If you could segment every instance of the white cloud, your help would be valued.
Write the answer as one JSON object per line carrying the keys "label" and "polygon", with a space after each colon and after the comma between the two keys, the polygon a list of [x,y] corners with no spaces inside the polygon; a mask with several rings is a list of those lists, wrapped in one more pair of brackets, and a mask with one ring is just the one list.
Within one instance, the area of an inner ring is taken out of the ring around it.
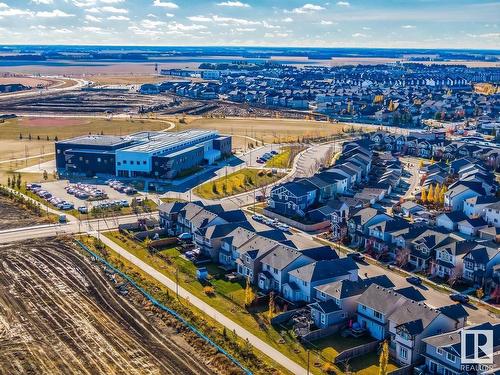
{"label": "white cloud", "polygon": [[80,28],[82,31],[91,32],[99,32],[103,31],[102,28],[98,27],[82,27]]}
{"label": "white cloud", "polygon": [[203,25],[194,24],[190,25],[185,25],[181,23],[173,22],[168,24],[167,28],[171,31],[193,31],[206,29],[207,27]]}
{"label": "white cloud", "polygon": [[8,5],[4,3],[0,3],[0,9],[6,8],[10,8],[9,7]]}
{"label": "white cloud", "polygon": [[406,29],[414,29],[417,27],[413,25],[404,25],[402,26],[401,27],[401,28]]}
{"label": "white cloud", "polygon": [[352,34],[352,37],[357,38],[364,38],[368,37],[368,35],[361,33],[356,33]]}
{"label": "white cloud", "polygon": [[262,24],[263,27],[267,29],[280,29],[281,27],[281,26],[270,24],[265,21],[263,21]]}
{"label": "white cloud", "polygon": [[95,6],[97,2],[96,0],[72,0],[73,5],[77,7],[82,8],[93,6]]}
{"label": "white cloud", "polygon": [[26,10],[14,8],[10,8],[6,7],[8,8],[3,8],[6,10],[0,10],[0,17],[19,16],[32,16],[33,14],[33,12]]}
{"label": "white cloud", "polygon": [[95,22],[100,23],[102,21],[101,18],[96,17],[92,15],[85,15],[85,20],[89,21],[90,22]]}
{"label": "white cloud", "polygon": [[286,33],[265,33],[264,36],[266,38],[284,38],[290,35]]}
{"label": "white cloud", "polygon": [[234,30],[234,31],[239,32],[252,32],[257,30],[254,28],[237,28],[235,29]]}
{"label": "white cloud", "polygon": [[31,2],[38,5],[49,5],[53,4],[53,0],[32,0]]}
{"label": "white cloud", "polygon": [[302,14],[312,13],[320,10],[324,10],[325,8],[319,5],[318,5],[307,3],[301,7],[293,9],[292,11],[293,13]]}
{"label": "white cloud", "polygon": [[121,3],[125,0],[100,0],[101,3],[108,4],[116,4]]}
{"label": "white cloud", "polygon": [[321,20],[320,24],[323,25],[332,25],[333,23],[332,21],[322,20]]}
{"label": "white cloud", "polygon": [[166,13],[166,15],[165,13],[166,17],[171,18],[175,16],[174,14],[170,13]]}
{"label": "white cloud", "polygon": [[212,20],[212,18],[200,15],[201,16],[190,16],[186,18],[189,20],[195,22],[211,22]]}
{"label": "white cloud", "polygon": [[99,13],[101,12],[119,14],[127,14],[128,12],[128,10],[123,8],[118,8],[111,6],[106,6],[98,8],[93,8],[86,10],[92,13]]}
{"label": "white cloud", "polygon": [[217,3],[218,6],[235,7],[246,8],[250,8],[250,5],[246,3],[243,3],[239,1],[223,1],[225,2]]}
{"label": "white cloud", "polygon": [[254,21],[245,19],[228,17],[223,17],[215,15],[212,18],[214,22],[220,25],[236,25],[245,26],[258,25],[262,23],[259,21]]}
{"label": "white cloud", "polygon": [[367,31],[373,29],[370,27],[365,26],[363,27],[362,28],[362,29]]}
{"label": "white cloud", "polygon": [[125,16],[119,15],[117,16],[111,16],[107,18],[107,20],[116,21],[130,21],[130,18]]}
{"label": "white cloud", "polygon": [[69,17],[73,17],[75,15],[73,14],[69,14],[65,12],[58,9],[54,9],[56,10],[48,11],[44,11],[38,12],[36,13],[36,17],[47,18]]}
{"label": "white cloud", "polygon": [[144,29],[155,29],[163,26],[167,24],[166,23],[162,21],[156,21],[148,19],[145,19],[141,21],[140,24]]}
{"label": "white cloud", "polygon": [[294,21],[293,18],[289,17],[282,19],[281,21],[285,23],[290,23]]}
{"label": "white cloud", "polygon": [[474,38],[478,38],[495,39],[499,39],[500,37],[500,33],[484,33],[482,34],[465,34],[469,37]]}
{"label": "white cloud", "polygon": [[343,7],[349,7],[351,4],[349,2],[345,1],[339,1],[335,4],[338,6]]}
{"label": "white cloud", "polygon": [[52,32],[60,34],[68,34],[72,33],[72,31],[66,28],[59,29],[55,28],[51,30],[53,31]]}
{"label": "white cloud", "polygon": [[171,9],[178,9],[179,7],[176,3],[170,2],[163,2],[160,0],[154,0],[153,5],[154,6],[159,7],[163,7]]}

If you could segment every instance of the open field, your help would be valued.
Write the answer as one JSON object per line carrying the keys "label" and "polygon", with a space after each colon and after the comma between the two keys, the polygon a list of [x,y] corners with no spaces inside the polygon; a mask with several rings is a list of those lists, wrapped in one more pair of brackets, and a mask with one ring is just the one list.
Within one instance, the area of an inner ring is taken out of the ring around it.
{"label": "open field", "polygon": [[77,254],[74,246],[62,240],[34,240],[3,246],[0,250],[0,303],[1,319],[0,374],[40,373],[61,374],[74,373],[139,374],[209,374],[213,373],[194,352],[183,338],[168,327],[153,325],[151,321],[154,317],[130,303],[109,287],[110,283],[99,268],[91,264],[88,259]]}
{"label": "open field", "polygon": [[19,228],[36,225],[51,223],[51,219],[45,216],[41,217],[27,209],[20,204],[16,203],[10,199],[1,195],[0,196],[0,230],[4,230],[14,228]]}
{"label": "open field", "polygon": [[52,142],[56,136],[60,140],[90,133],[95,134],[120,135],[125,135],[134,132],[145,130],[163,130],[168,128],[169,124],[161,120],[149,119],[133,119],[115,118],[111,119],[101,118],[63,117],[59,118],[41,117],[22,117],[5,121],[0,127],[0,140],[19,140],[20,133],[23,135],[23,139],[27,139],[31,133],[32,140],[36,140],[39,135],[43,141],[48,136]]}
{"label": "open field", "polygon": [[271,174],[270,170],[264,170],[245,168],[222,177],[210,182],[205,183],[195,188],[194,193],[198,196],[205,199],[217,199],[228,196],[234,195],[268,185],[283,177],[283,174]]}
{"label": "open field", "polygon": [[180,129],[191,128],[216,129],[225,134],[240,135],[247,136],[267,143],[296,142],[298,138],[316,138],[343,133],[344,124],[334,124],[327,122],[323,122],[304,120],[268,119],[253,119],[249,118],[245,119],[229,118],[223,119],[197,118],[195,119],[189,119],[187,125],[181,124]]}

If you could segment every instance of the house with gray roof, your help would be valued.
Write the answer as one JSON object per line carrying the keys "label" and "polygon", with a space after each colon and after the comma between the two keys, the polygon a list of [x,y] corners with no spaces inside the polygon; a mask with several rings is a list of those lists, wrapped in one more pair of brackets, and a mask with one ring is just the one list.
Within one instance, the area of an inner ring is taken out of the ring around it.
{"label": "house with gray roof", "polygon": [[280,293],[282,292],[283,285],[289,281],[289,271],[296,269],[313,262],[315,260],[305,255],[300,251],[285,245],[279,244],[270,250],[260,261],[262,268],[258,275],[258,288],[264,291],[276,291]]}
{"label": "house with gray roof", "polygon": [[482,288],[484,293],[488,295],[491,291],[493,280],[492,281],[494,267],[500,264],[500,249],[497,243],[491,242],[487,242],[485,243],[479,243],[472,249],[465,254],[463,258],[463,279],[469,282],[476,288]]}
{"label": "house with gray roof", "polygon": [[302,301],[305,302],[311,302],[314,296],[314,288],[318,286],[340,280],[348,279],[354,281],[358,280],[358,267],[354,261],[350,258],[340,258],[338,259],[317,261],[289,271],[289,277],[288,282],[284,284],[282,292],[284,297],[288,300],[294,302]]}
{"label": "house with gray roof", "polygon": [[430,308],[424,303],[406,299],[389,317],[389,349],[392,356],[397,362],[403,365],[415,364],[420,361],[421,355],[421,343],[424,338],[444,332],[448,332],[461,327],[456,327],[456,320],[449,317],[437,309]]}
{"label": "house with gray roof", "polygon": [[[349,279],[345,279],[324,284],[314,287],[314,293],[316,302],[311,303],[309,306],[311,310],[311,318],[319,328],[323,328],[354,318],[357,307],[357,301],[360,295],[372,284],[376,284],[386,288],[391,288],[395,286],[386,275],[381,275],[370,278],[353,281]],[[329,303],[325,305],[326,301],[333,301],[333,304]]]}

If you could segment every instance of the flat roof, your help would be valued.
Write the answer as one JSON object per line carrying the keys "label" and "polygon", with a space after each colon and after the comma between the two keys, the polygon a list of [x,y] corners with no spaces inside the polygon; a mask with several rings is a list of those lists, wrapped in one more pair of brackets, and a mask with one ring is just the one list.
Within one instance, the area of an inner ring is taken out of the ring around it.
{"label": "flat roof", "polygon": [[181,142],[187,141],[196,137],[213,134],[214,136],[218,136],[218,132],[213,130],[186,130],[181,132],[142,132],[131,135],[131,139],[135,137],[143,140],[143,143],[133,145],[122,149],[119,151],[138,152],[155,152],[169,147]]}
{"label": "flat roof", "polygon": [[60,141],[56,142],[59,144],[67,144],[84,145],[89,146],[87,145],[102,146],[116,146],[131,141],[125,137],[108,135],[87,135]]}

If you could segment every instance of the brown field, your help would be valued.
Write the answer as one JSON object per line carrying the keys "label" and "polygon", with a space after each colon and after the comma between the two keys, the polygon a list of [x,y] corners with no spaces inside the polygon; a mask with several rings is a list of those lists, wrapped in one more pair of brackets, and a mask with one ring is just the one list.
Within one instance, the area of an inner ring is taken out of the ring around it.
{"label": "brown field", "polygon": [[[96,373],[117,374],[215,374],[207,364],[208,358],[203,358],[193,349],[191,344],[168,323],[169,316],[160,316],[132,287],[127,287],[128,295],[124,298],[116,291],[115,287],[100,267],[79,254],[75,244],[63,240],[46,239],[42,240],[31,240],[3,246],[0,250],[0,322],[2,342],[0,349],[0,374],[67,374],[71,373],[88,374]],[[117,277],[116,283],[124,282]]]}
{"label": "brown field", "polygon": [[11,76],[0,76],[0,85],[9,84],[21,84],[26,86],[35,87],[40,84],[44,86],[50,86],[54,85],[57,81],[56,80],[39,78],[33,77]]}
{"label": "brown field", "polygon": [[60,140],[90,133],[99,135],[102,131],[105,134],[123,135],[142,130],[162,130],[168,127],[168,124],[160,120],[146,119],[130,119],[117,118],[109,120],[104,118],[34,118],[24,117],[5,121],[0,127],[0,140],[18,140],[20,134],[23,134],[23,138],[28,138],[30,133],[33,140],[40,136],[43,140],[48,136],[52,141],[56,135]]}
{"label": "brown field", "polygon": [[28,210],[21,205],[16,203],[8,198],[0,195],[0,230],[4,230],[14,228],[21,228],[35,225],[51,223],[51,220],[47,217],[41,217]]}
{"label": "brown field", "polygon": [[144,74],[123,74],[121,75],[105,74],[86,75],[86,79],[93,82],[98,85],[113,85],[126,84],[124,85],[133,84],[156,83],[165,81],[168,78],[160,76],[151,74],[152,75]]}
{"label": "brown field", "polygon": [[265,119],[213,119],[197,118],[199,119],[188,120],[188,125],[180,125],[180,129],[191,128],[216,129],[225,134],[238,135],[257,139],[258,141],[271,142],[279,142],[296,141],[298,137],[304,137],[317,138],[342,133],[344,125],[340,124],[334,124],[326,122],[322,122],[303,120]]}

